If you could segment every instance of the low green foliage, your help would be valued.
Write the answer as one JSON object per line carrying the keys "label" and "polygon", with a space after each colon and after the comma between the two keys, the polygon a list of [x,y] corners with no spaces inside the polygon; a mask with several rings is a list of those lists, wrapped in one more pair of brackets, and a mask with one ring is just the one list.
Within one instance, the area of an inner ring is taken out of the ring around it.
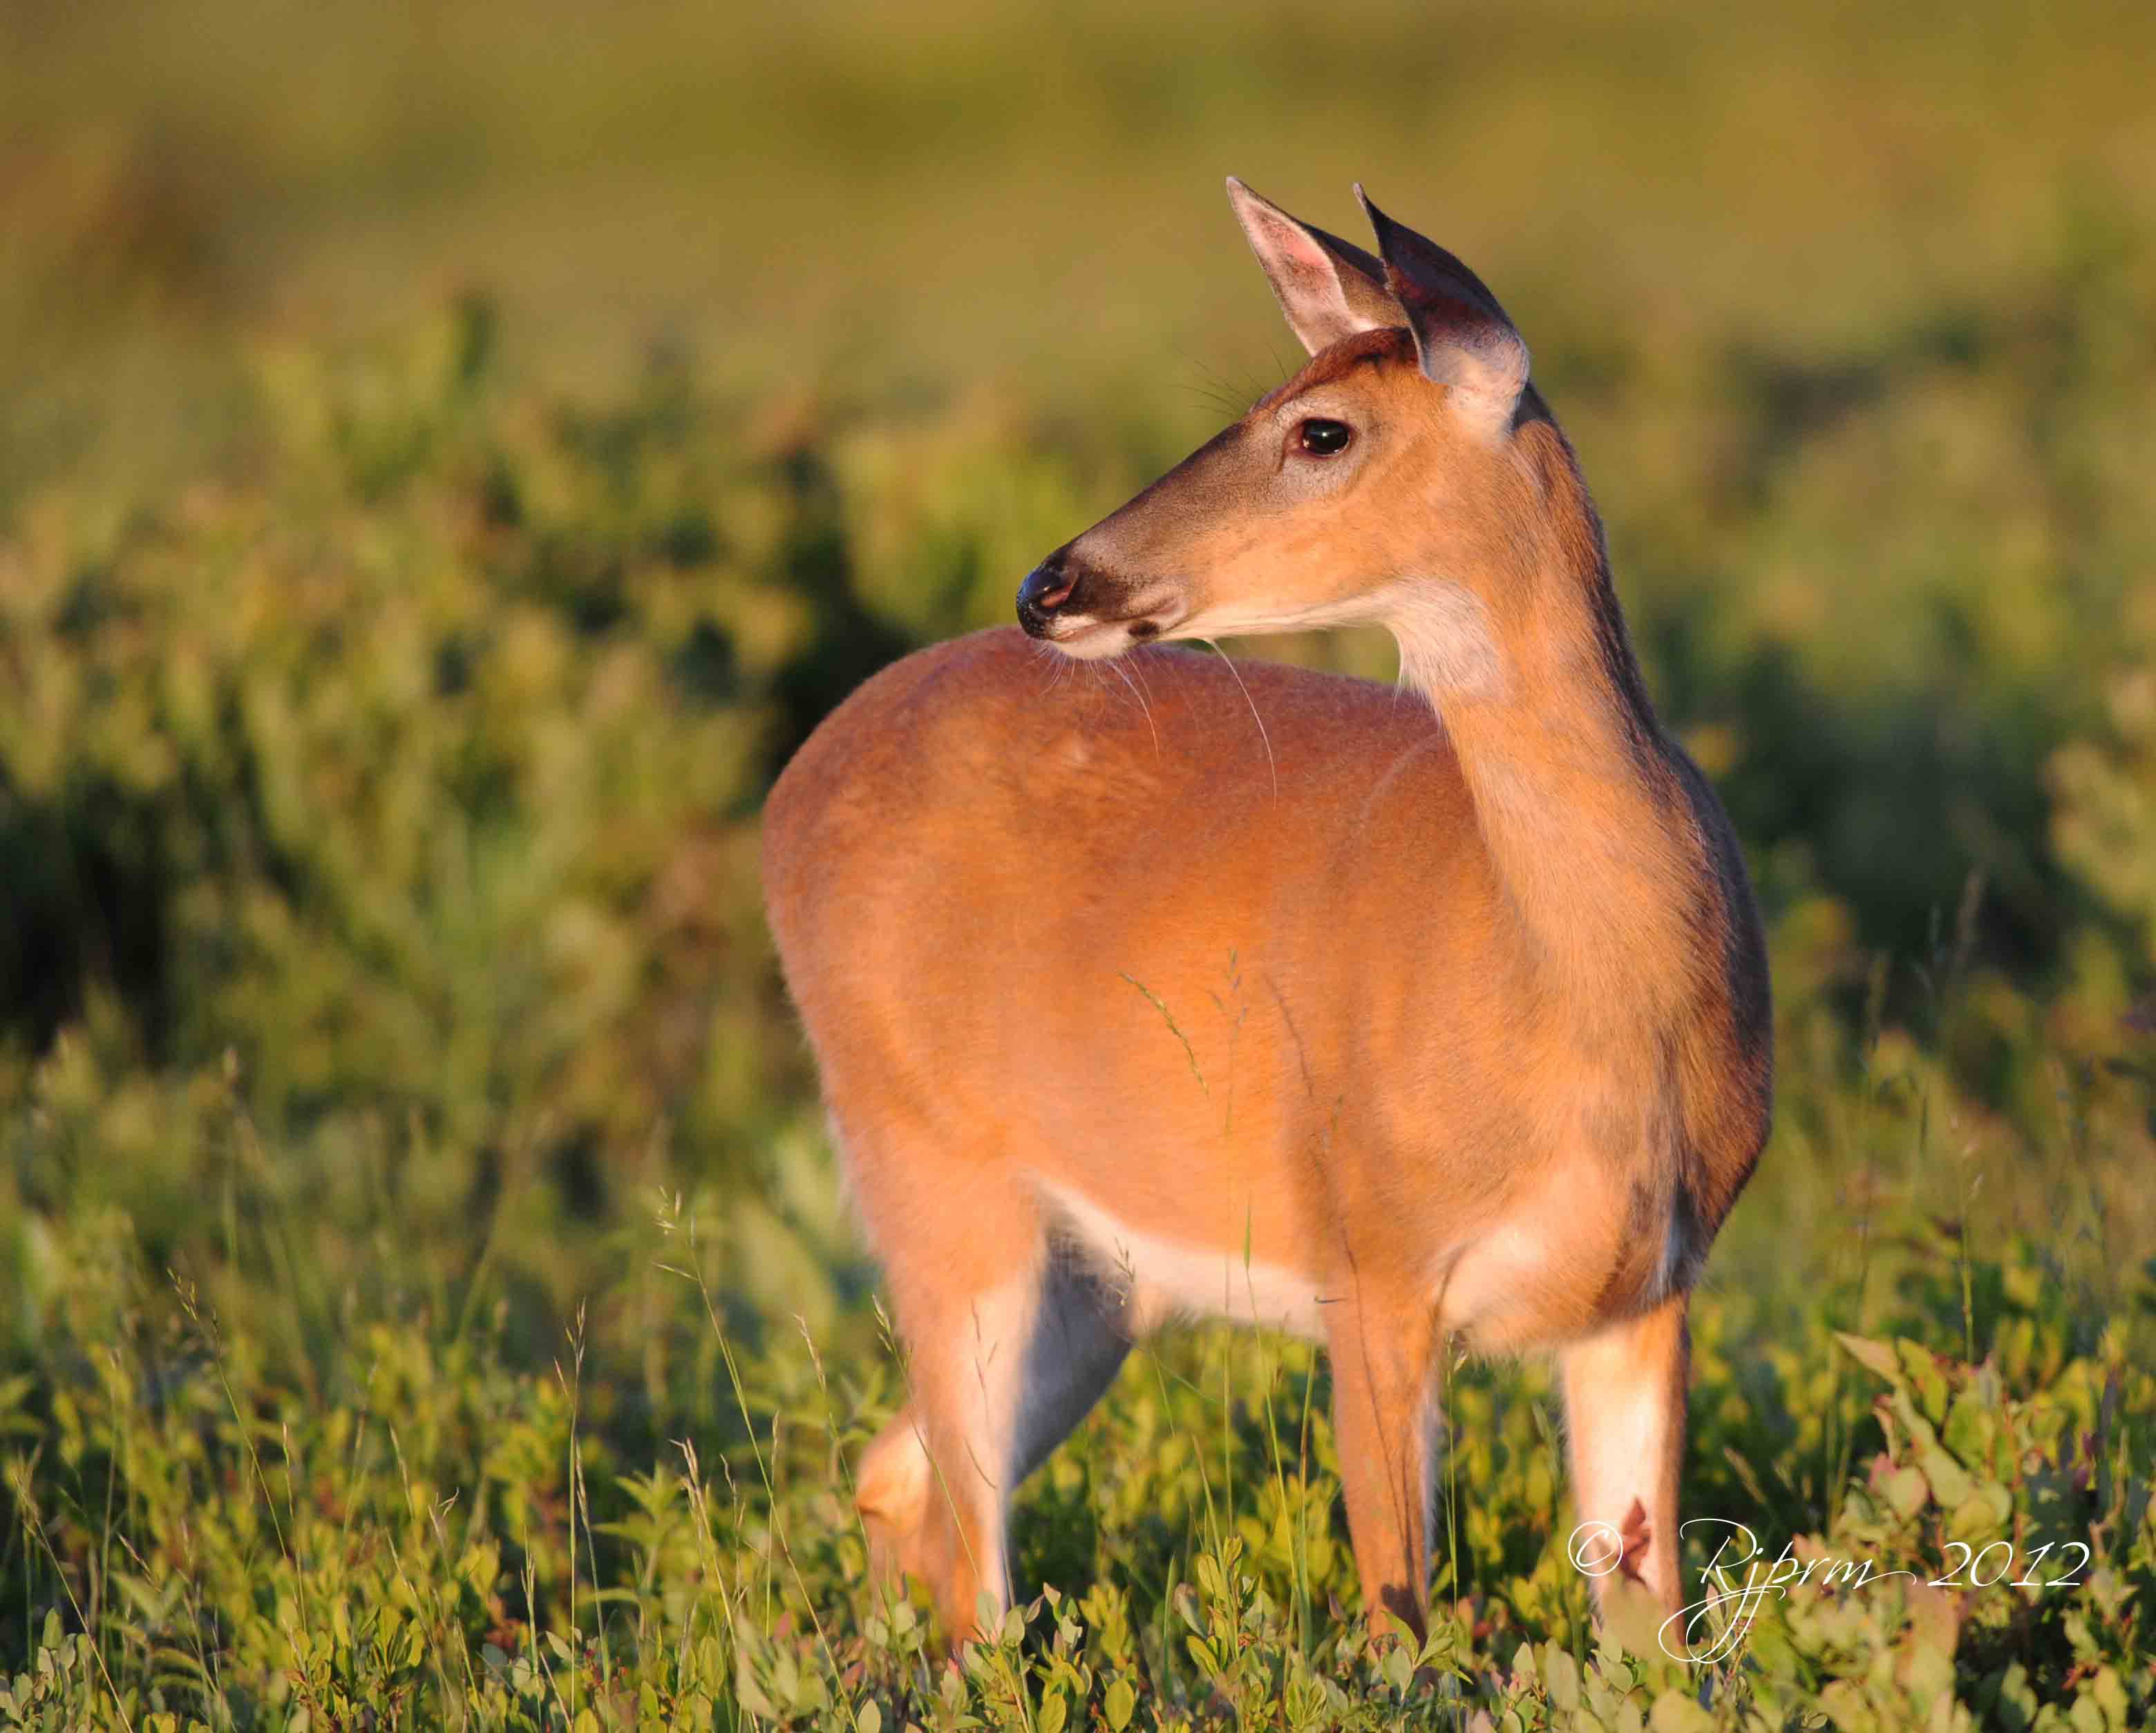
{"label": "low green foliage", "polygon": [[1555,1469],[1547,1383],[1537,1368],[1460,1366],[1451,1380],[1433,1634],[1418,1653],[1342,1614],[1355,1596],[1317,1356],[1300,1345],[1233,1331],[1177,1332],[1139,1354],[1101,1409],[1025,1489],[1014,1524],[1022,1604],[957,1666],[938,1659],[920,1607],[874,1591],[847,1495],[847,1464],[896,1392],[870,1353],[838,1379],[800,1336],[750,1356],[719,1332],[695,1219],[668,1204],[657,1222],[674,1312],[714,1331],[732,1423],[716,1427],[681,1397],[626,1426],[627,1369],[574,1328],[545,1372],[512,1365],[494,1325],[449,1336],[422,1322],[361,1325],[321,1388],[275,1371],[255,1336],[206,1310],[186,1284],[149,1281],[121,1217],[85,1215],[54,1248],[70,1266],[44,1347],[59,1383],[6,1391],[26,1659],[0,1704],[11,1725],[415,1725],[1003,1727],[1458,1725],[1472,1711],[1507,1727],[1916,1726],[2135,1727],[2149,1711],[2156,1543],[2156,1382],[2114,1329],[2090,1340],[2051,1258],[2022,1245],[1969,1269],[1983,1357],[1965,1361],[1953,1244],[1934,1235],[1880,1252],[1869,1336],[1778,1319],[1710,1291],[1699,1302],[1688,1574],[1699,1602],[1681,1631],[1591,1623]]}

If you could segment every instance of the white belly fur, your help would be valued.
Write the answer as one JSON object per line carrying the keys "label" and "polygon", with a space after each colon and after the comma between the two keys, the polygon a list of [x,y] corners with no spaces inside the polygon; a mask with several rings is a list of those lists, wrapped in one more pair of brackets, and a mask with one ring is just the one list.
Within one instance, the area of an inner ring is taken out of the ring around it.
{"label": "white belly fur", "polygon": [[1101,1276],[1124,1294],[1133,1334],[1144,1334],[1173,1314],[1186,1313],[1276,1328],[1315,1341],[1324,1336],[1322,1300],[1316,1278],[1245,1257],[1241,1252],[1196,1248],[1143,1233],[1075,1191],[1040,1182],[1039,1189],[1067,1233],[1093,1261]]}

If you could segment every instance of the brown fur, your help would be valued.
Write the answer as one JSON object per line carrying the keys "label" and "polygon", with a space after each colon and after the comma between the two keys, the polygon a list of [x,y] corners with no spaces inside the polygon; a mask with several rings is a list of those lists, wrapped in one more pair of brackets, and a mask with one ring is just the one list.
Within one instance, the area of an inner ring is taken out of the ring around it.
{"label": "brown fur", "polygon": [[[819,728],[773,790],[763,844],[769,914],[858,1202],[912,1357],[913,1402],[863,1465],[860,1501],[884,1564],[923,1577],[954,1634],[1004,1592],[1002,1515],[1010,1490],[1111,1376],[1131,1337],[1191,1299],[1173,1278],[1207,1258],[1221,1267],[1224,1313],[1265,1279],[1308,1298],[1330,1351],[1348,1519],[1369,1601],[1419,1622],[1427,1584],[1431,1407],[1445,1337],[1486,1351],[1560,1350],[1581,1515],[1622,1534],[1624,1571],[1676,1606],[1676,1482],[1683,1438],[1684,1298],[1765,1136],[1770,1069],[1763,951],[1736,845],[1705,782],[1660,730],[1625,638],[1595,516],[1568,446],[1530,391],[1501,439],[1452,414],[1401,330],[1340,341],[1214,442],[1066,550],[1095,637],[1142,605],[1188,634],[1227,611],[1389,619],[1426,637],[1421,694],[1264,664],[1241,669],[1183,650],[1132,649],[1113,671],[1070,664],[1003,629],[912,655],[866,684]],[[1358,468],[1304,475],[1278,454],[1301,413],[1356,416]]]}

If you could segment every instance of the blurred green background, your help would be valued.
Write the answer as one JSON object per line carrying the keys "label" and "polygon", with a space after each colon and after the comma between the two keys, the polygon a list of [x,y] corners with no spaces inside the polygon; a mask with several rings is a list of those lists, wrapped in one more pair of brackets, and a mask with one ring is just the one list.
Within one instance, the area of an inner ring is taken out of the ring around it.
{"label": "blurred green background", "polygon": [[[1664,712],[1717,780],[1744,838],[1773,929],[1784,1079],[1778,1139],[1716,1264],[1728,1290],[1804,1313],[1861,1201],[1883,1194],[1969,1238],[2034,1236],[2083,1331],[2147,1327],[2153,978],[2156,957],[2156,13],[2146,6],[1225,5],[456,4],[390,8],[17,0],[0,10],[0,1344],[34,1418],[101,1337],[163,1316],[177,1277],[302,1389],[349,1387],[370,1320],[493,1330],[511,1366],[547,1367],[579,1306],[621,1448],[724,1419],[708,1321],[657,1264],[662,1194],[700,1213],[718,1306],[747,1341],[797,1314],[856,1363],[875,1354],[866,1289],[762,923],[754,854],[758,802],[788,751],[856,681],[909,647],[1004,618],[1022,572],[1279,379],[1293,354],[1221,194],[1229,172],[1317,223],[1352,232],[1352,181],[1470,259],[1507,302],[1599,495],[1633,629]],[[1239,647],[1389,675],[1389,646],[1353,637]]]}

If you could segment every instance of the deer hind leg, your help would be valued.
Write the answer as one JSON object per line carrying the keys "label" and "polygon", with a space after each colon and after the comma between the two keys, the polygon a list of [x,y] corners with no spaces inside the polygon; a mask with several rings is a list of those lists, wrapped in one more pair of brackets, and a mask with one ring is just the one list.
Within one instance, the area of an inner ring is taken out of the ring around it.
{"label": "deer hind leg", "polygon": [[1387,1307],[1343,1300],[1327,1308],[1327,1344],[1333,1386],[1335,1433],[1348,1521],[1368,1612],[1373,1619],[1387,1612],[1401,1618],[1419,1638],[1425,1633],[1433,1497],[1438,1336],[1434,1312],[1426,1300]]}
{"label": "deer hind leg", "polygon": [[1631,1588],[1645,1590],[1666,1615],[1678,1611],[1681,1600],[1678,1561],[1678,1484],[1684,1446],[1689,1361],[1686,1295],[1681,1293],[1636,1318],[1613,1325],[1560,1351],[1559,1360],[1578,1524],[1574,1554],[1592,1574],[1597,1607],[1607,1618],[1615,1597]]}
{"label": "deer hind leg", "polygon": [[1009,1496],[1091,1407],[1121,1366],[1130,1345],[1120,1305],[1070,1254],[1050,1243],[1037,1205],[1020,1193],[991,1201],[972,1192],[949,1234],[914,1234],[893,1245],[886,1264],[899,1327],[910,1352],[912,1398],[865,1454],[856,1492],[874,1565],[883,1575],[912,1574],[931,1590],[947,1639],[957,1643],[973,1635],[983,1593],[998,1611],[1009,1602],[1005,1530]]}

